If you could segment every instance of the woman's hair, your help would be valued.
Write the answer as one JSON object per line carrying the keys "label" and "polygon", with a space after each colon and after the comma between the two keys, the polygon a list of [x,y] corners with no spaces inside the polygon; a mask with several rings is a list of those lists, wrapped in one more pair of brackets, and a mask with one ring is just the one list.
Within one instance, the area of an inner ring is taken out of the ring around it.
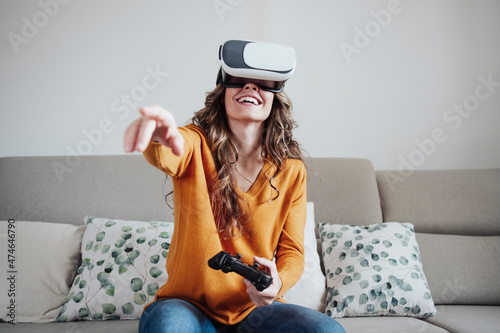
{"label": "woman's hair", "polygon": [[[215,164],[217,172],[215,183],[210,185],[211,205],[218,231],[223,233],[226,238],[237,236],[245,229],[244,224],[248,221],[250,216],[248,210],[240,204],[242,198],[238,194],[236,190],[236,183],[232,171],[233,166],[238,160],[239,153],[235,140],[229,128],[224,104],[225,88],[218,84],[215,89],[207,94],[204,108],[196,112],[192,120],[193,124],[201,128],[205,133]],[[262,156],[275,166],[276,170],[269,180],[269,184],[276,193],[272,200],[276,199],[279,195],[279,190],[271,183],[280,171],[285,160],[290,158],[303,160],[299,144],[292,138],[292,131],[296,126],[296,122],[291,118],[292,105],[291,101],[284,91],[275,94],[271,111],[269,116],[265,121],[261,148]]]}

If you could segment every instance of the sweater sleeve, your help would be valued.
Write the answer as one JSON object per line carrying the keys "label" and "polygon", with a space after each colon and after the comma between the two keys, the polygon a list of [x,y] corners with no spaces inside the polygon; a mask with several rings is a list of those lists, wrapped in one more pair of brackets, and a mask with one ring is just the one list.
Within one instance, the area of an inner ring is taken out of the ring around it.
{"label": "sweater sleeve", "polygon": [[306,176],[305,167],[301,164],[301,170],[294,183],[290,184],[290,187],[295,188],[294,195],[279,241],[276,253],[276,263],[279,274],[282,281],[282,287],[276,298],[279,298],[285,294],[289,289],[298,282],[302,275],[305,263],[304,256],[304,231],[306,220],[307,199],[306,192]]}
{"label": "sweater sleeve", "polygon": [[183,173],[187,168],[193,154],[193,148],[196,143],[197,136],[187,127],[179,127],[178,130],[184,138],[184,153],[180,156],[175,155],[169,147],[164,146],[160,143],[151,141],[148,147],[143,153],[144,157],[149,163],[172,177],[176,178],[181,177]]}

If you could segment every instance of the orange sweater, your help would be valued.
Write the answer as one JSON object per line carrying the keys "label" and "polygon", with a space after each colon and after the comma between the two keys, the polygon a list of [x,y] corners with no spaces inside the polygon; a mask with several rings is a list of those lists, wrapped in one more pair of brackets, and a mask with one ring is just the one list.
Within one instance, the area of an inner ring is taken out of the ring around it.
{"label": "orange sweater", "polygon": [[268,201],[276,195],[276,191],[271,189],[267,178],[274,174],[274,167],[267,161],[253,186],[245,193],[238,191],[248,202],[252,219],[247,224],[250,233],[243,232],[241,236],[225,239],[217,232],[210,204],[208,186],[215,179],[216,173],[214,162],[203,131],[194,125],[178,128],[185,140],[183,155],[179,157],[173,154],[170,149],[158,143],[151,142],[144,154],[147,161],[172,177],[174,193],[174,217],[175,225],[166,265],[168,276],[167,283],[158,290],[155,300],[159,298],[179,298],[195,304],[210,317],[222,323],[231,325],[240,322],[255,308],[247,293],[242,277],[235,273],[225,273],[211,269],[207,263],[209,259],[221,250],[234,254],[240,253],[244,262],[251,264],[254,256],[264,257],[271,260],[275,257],[278,271],[283,284],[278,296],[279,298],[298,281],[304,268],[304,260],[303,237],[306,218],[306,172],[302,161],[291,159],[286,161],[279,175],[272,181],[280,193],[275,201]]}

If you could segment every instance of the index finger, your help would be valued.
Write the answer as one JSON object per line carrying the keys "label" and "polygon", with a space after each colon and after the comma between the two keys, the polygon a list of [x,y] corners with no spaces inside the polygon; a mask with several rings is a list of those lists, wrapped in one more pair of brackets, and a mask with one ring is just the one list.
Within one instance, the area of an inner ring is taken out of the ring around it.
{"label": "index finger", "polygon": [[135,145],[134,150],[139,152],[143,152],[147,148],[155,130],[157,126],[157,122],[153,119],[143,119],[137,131],[137,136],[135,140]]}
{"label": "index finger", "polygon": [[174,118],[172,114],[168,111],[157,105],[151,105],[153,106],[148,106],[140,108],[140,112],[142,116],[148,118],[153,119],[157,121],[159,126],[157,127],[176,127],[176,123]]}
{"label": "index finger", "polygon": [[125,152],[130,153],[135,151],[136,147],[136,141],[139,129],[143,120],[142,118],[138,118],[127,127],[124,133],[123,139],[123,143]]}
{"label": "index finger", "polygon": [[274,273],[278,273],[277,272],[276,264],[272,261],[265,258],[261,257],[254,256],[253,259],[255,262],[267,268],[268,273],[272,273],[271,274],[272,277]]}

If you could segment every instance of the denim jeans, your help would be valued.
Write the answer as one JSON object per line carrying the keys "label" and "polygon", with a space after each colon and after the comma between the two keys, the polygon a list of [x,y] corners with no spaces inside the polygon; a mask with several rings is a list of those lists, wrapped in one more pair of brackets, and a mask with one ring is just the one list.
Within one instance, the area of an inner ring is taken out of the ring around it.
{"label": "denim jeans", "polygon": [[141,317],[139,327],[139,333],[183,332],[198,333],[238,332],[258,332],[262,333],[269,332],[285,332],[344,333],[344,328],[333,319],[317,311],[296,305],[277,302],[267,306],[254,309],[242,322],[231,326],[221,324],[212,320],[191,303],[177,299],[168,299],[166,300],[158,300],[146,308]]}

